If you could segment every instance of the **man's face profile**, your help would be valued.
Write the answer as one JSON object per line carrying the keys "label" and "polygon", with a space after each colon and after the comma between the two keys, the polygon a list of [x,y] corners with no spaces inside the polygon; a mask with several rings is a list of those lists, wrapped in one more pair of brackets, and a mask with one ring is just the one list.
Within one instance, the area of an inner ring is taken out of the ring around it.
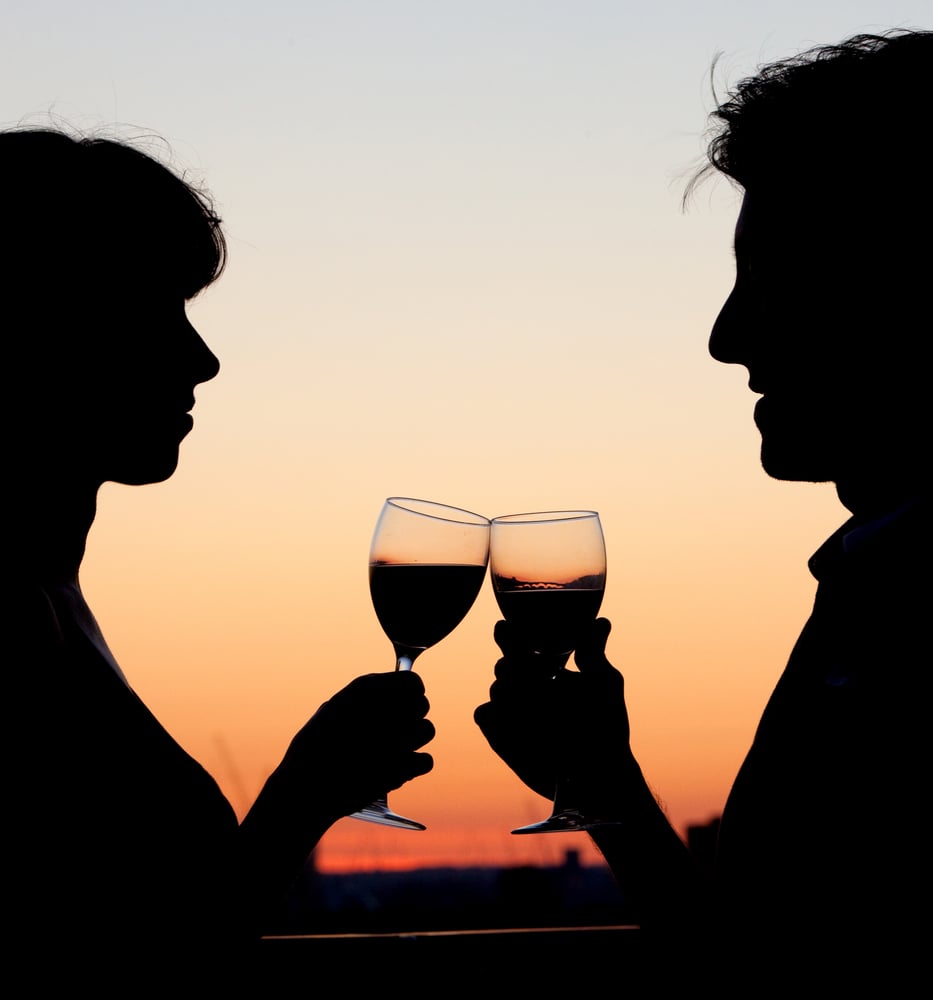
{"label": "man's face profile", "polygon": [[749,371],[749,389],[762,395],[755,407],[755,422],[761,434],[761,461],[766,473],[777,479],[837,483],[871,465],[874,453],[885,450],[887,441],[904,433],[905,409],[901,395],[909,392],[903,377],[904,360],[887,339],[896,314],[888,305],[897,294],[897,268],[882,260],[899,250],[879,238],[871,225],[860,226],[812,198],[756,192],[745,194],[735,231],[736,282],[714,325],[708,349],[718,361],[743,365]]}

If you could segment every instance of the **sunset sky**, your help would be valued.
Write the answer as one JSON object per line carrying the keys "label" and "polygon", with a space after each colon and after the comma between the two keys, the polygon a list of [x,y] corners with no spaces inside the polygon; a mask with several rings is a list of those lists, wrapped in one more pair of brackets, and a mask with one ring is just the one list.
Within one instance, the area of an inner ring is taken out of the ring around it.
{"label": "sunset sky", "polygon": [[[731,233],[739,198],[723,180],[703,184],[683,208],[684,185],[702,160],[704,124],[714,97],[764,62],[862,31],[931,26],[931,0],[667,0],[384,0],[228,2],[11,0],[0,28],[0,125],[66,123],[164,137],[177,163],[211,188],[226,224],[231,258],[224,278],[190,306],[189,315],[221,361],[221,375],[198,390],[194,427],[170,482],[145,488],[105,485],[82,576],[85,593],[129,681],[183,746],[211,771],[241,814],[297,730],[322,701],[360,673],[391,669],[394,659],[368,594],[367,554],[381,503],[390,494],[438,500],[488,515],[576,507],[600,511],[609,555],[604,613],[613,622],[609,656],[625,674],[635,753],[678,829],[716,816],[814,596],[806,558],[846,516],[831,487],[771,482],[761,470],[745,371],[712,362],[705,349],[709,328],[732,282]],[[550,805],[523,787],[487,747],[471,718],[493,678],[497,608],[488,583],[460,629],[419,659],[437,730],[434,771],[391,795],[392,807],[427,824],[420,834],[342,819],[316,852],[319,866],[329,870],[401,865],[550,862],[572,846],[597,857],[582,834],[510,837],[510,828],[545,817]]]}

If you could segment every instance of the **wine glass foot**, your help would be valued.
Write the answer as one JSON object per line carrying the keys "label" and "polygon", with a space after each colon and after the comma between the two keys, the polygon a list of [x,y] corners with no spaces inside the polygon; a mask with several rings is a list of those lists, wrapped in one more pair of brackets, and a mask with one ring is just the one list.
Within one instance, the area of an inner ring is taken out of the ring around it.
{"label": "wine glass foot", "polygon": [[397,814],[391,811],[385,801],[379,801],[351,814],[351,818],[393,827],[422,831],[426,830],[426,826],[419,822]]}
{"label": "wine glass foot", "polygon": [[516,835],[542,833],[583,831],[611,825],[617,825],[620,821],[601,819],[587,819],[579,810],[571,809],[564,809],[553,814],[543,821],[523,826],[512,830],[511,833]]}

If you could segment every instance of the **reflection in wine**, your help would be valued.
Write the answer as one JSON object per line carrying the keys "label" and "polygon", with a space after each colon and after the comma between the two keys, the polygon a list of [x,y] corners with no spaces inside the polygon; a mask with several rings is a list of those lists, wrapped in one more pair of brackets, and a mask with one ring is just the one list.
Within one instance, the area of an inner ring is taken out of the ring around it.
{"label": "reflection in wine", "polygon": [[[601,605],[604,591],[603,586],[594,586],[595,581],[591,578],[586,581],[573,581],[566,585],[540,582],[504,581],[500,578],[494,578],[495,597],[504,617],[527,635],[537,651],[550,654],[570,653],[575,647],[581,628],[596,617]],[[580,582],[590,582],[590,587],[581,587]]]}

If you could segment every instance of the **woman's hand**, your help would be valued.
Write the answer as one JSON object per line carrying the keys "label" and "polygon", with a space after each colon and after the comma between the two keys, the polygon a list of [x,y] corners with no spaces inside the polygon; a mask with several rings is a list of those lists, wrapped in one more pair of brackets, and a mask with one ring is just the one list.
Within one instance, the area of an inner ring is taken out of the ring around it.
{"label": "woman's hand", "polygon": [[270,907],[280,905],[284,894],[322,835],[335,822],[433,767],[432,755],[419,750],[434,737],[434,726],[426,717],[429,707],[421,678],[413,672],[363,674],[326,701],[293,738],[281,763],[269,778],[240,826],[241,889],[245,920],[260,920]]}
{"label": "woman's hand", "polygon": [[377,798],[432,769],[433,760],[430,754],[419,750],[435,736],[434,725],[425,717],[429,709],[421,676],[411,671],[366,674],[356,678],[323,704],[293,739],[279,769],[286,772],[296,794],[304,794],[336,819],[362,808]]}

